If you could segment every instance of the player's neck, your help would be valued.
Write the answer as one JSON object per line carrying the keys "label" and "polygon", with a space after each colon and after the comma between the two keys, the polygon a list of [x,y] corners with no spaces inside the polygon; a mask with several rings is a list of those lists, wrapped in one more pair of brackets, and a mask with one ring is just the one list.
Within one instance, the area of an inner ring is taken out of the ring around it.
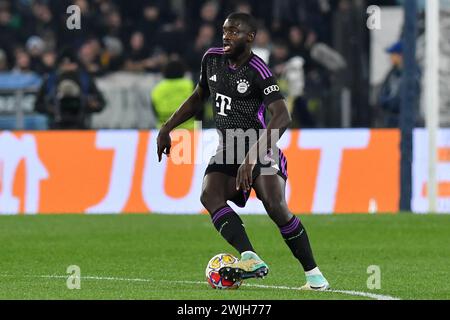
{"label": "player's neck", "polygon": [[229,66],[233,68],[234,69],[238,68],[246,62],[252,53],[251,49],[250,48],[246,50],[242,53],[242,54],[235,58],[231,58],[231,56],[228,60]]}

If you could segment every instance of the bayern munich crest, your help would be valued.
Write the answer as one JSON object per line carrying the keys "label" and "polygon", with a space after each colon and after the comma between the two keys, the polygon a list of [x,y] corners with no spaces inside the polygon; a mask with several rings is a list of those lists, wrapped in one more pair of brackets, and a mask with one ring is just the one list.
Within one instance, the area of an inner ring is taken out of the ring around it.
{"label": "bayern munich crest", "polygon": [[241,79],[237,81],[237,91],[242,94],[246,92],[247,92],[248,89],[250,85],[248,81],[244,79]]}

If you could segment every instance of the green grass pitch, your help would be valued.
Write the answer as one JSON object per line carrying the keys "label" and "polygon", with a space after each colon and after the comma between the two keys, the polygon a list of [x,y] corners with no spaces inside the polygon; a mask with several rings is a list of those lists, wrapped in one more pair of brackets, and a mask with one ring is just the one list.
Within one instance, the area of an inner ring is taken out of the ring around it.
{"label": "green grass pitch", "polygon": [[[348,291],[407,299],[450,299],[450,215],[348,215],[300,216],[307,229],[318,264],[334,289],[346,292],[306,292],[293,289],[304,284],[304,274],[282,239],[277,228],[267,216],[242,216],[251,239],[258,253],[270,265],[270,274],[264,279],[248,279],[239,290],[213,290],[205,281],[204,271],[209,258],[220,252],[236,253],[219,235],[206,215],[70,215],[0,216],[0,299],[207,299],[370,299],[374,296],[358,296]],[[81,289],[72,291],[67,288],[67,268],[72,264],[81,268]],[[369,289],[367,283],[370,276],[366,269],[373,264],[380,267],[381,289]]]}

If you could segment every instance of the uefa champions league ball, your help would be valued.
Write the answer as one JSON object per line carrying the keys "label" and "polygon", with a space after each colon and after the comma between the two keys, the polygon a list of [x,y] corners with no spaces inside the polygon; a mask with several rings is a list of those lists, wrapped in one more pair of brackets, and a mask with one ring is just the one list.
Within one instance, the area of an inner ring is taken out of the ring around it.
{"label": "uefa champions league ball", "polygon": [[219,274],[219,270],[223,267],[225,267],[235,263],[239,261],[239,259],[232,255],[227,253],[220,253],[211,258],[207,265],[205,272],[207,280],[211,287],[215,289],[238,289],[242,283],[242,281],[233,281],[230,279],[225,279]]}

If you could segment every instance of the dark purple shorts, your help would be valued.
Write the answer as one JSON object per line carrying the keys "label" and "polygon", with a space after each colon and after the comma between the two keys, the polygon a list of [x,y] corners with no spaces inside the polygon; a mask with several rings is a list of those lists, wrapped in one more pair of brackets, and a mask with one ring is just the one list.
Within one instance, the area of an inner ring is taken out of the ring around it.
{"label": "dark purple shorts", "polygon": [[[286,158],[283,153],[279,150],[278,164],[273,158],[273,155],[270,155],[267,159],[266,157],[267,163],[262,163],[258,162],[255,166],[252,173],[252,178],[254,182],[257,177],[263,174],[265,175],[276,174],[280,176],[286,181],[288,177],[287,170],[287,162]],[[219,172],[225,174],[229,176],[236,177],[240,164],[232,164],[216,163],[214,155],[210,161],[204,175],[206,175],[212,172]],[[233,202],[240,207],[244,207],[248,199],[250,192],[242,191],[236,196],[232,199],[228,199]]]}

